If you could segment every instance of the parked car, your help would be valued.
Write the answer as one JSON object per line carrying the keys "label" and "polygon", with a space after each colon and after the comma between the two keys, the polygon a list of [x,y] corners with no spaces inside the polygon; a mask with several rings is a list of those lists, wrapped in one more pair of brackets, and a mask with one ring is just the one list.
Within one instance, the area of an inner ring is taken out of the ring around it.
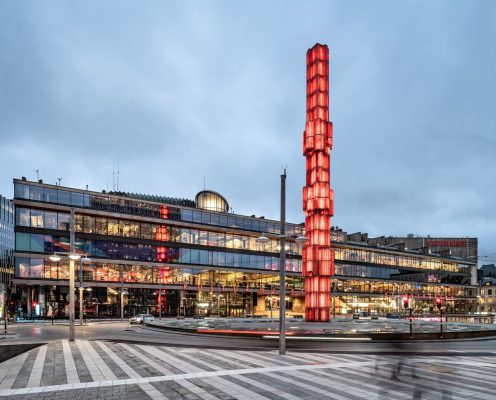
{"label": "parked car", "polygon": [[145,323],[146,322],[153,322],[154,320],[154,316],[150,314],[138,314],[131,318],[130,318],[129,322],[132,324],[136,323],[141,324]]}

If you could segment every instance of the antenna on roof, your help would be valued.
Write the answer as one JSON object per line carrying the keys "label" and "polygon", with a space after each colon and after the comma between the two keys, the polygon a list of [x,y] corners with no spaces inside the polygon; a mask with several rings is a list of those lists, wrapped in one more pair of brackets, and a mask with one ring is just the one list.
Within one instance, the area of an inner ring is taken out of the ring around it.
{"label": "antenna on roof", "polygon": [[61,182],[63,178],[59,177],[61,178],[57,178],[58,182],[58,186],[61,186]]}
{"label": "antenna on roof", "polygon": [[119,173],[120,165],[118,162],[117,175],[117,191],[119,191]]}
{"label": "antenna on roof", "polygon": [[203,177],[204,179],[204,187],[203,189],[205,192],[206,188],[206,183],[205,176]]}
{"label": "antenna on roof", "polygon": [[113,168],[112,183],[113,191],[115,191],[115,164],[113,164]]}
{"label": "antenna on roof", "polygon": [[38,182],[40,178],[39,177],[39,171],[40,170],[36,169],[37,179]]}

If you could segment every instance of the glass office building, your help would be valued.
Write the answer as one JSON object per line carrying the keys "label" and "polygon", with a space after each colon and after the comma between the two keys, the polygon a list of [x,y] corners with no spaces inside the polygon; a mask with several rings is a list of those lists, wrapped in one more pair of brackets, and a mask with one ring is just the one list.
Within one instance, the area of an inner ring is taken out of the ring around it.
{"label": "glass office building", "polygon": [[[76,272],[76,286],[83,285],[84,304],[87,315],[96,317],[119,316],[122,297],[125,316],[146,312],[168,316],[277,316],[279,312],[278,293],[279,248],[277,238],[263,245],[255,240],[263,234],[270,236],[280,233],[279,222],[260,217],[231,214],[226,199],[213,191],[202,191],[196,197],[196,201],[138,194],[94,192],[15,179],[14,184],[15,224],[15,284],[22,288],[22,297],[18,305],[23,313],[43,316],[50,307],[61,318],[68,313],[68,261],[50,261],[49,254],[69,252],[70,246],[71,210],[74,214],[75,250],[91,259],[87,263],[80,262]],[[331,281],[332,314],[351,314],[355,312],[370,314],[384,314],[398,312],[401,295],[407,293],[415,297],[417,310],[426,312],[432,311],[434,296],[443,296],[449,311],[460,314],[469,313],[475,298],[466,290],[472,287],[475,264],[466,260],[351,242],[345,232],[333,229],[331,234],[336,255],[335,276]],[[304,315],[304,281],[301,276],[301,247],[293,240],[288,240],[286,261],[287,283],[286,311],[288,315]],[[304,225],[287,223],[286,235],[304,235]],[[82,269],[82,282],[79,273],[78,268]]]}
{"label": "glass office building", "polygon": [[3,285],[5,291],[11,287],[14,270],[13,256],[14,242],[14,207],[12,201],[0,195],[0,284]]}

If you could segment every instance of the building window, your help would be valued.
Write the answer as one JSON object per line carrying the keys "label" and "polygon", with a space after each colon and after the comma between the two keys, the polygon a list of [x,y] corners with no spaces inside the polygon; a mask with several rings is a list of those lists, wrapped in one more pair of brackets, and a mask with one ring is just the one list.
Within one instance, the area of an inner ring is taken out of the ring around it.
{"label": "building window", "polygon": [[30,209],[17,207],[16,210],[16,225],[25,226],[29,227],[30,225]]}

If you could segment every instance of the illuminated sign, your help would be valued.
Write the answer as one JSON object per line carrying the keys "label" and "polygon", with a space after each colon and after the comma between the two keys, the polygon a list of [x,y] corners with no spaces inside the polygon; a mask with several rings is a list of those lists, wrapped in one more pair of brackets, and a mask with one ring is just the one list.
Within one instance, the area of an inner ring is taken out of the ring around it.
{"label": "illuminated sign", "polygon": [[428,247],[465,247],[467,244],[467,242],[463,240],[449,240],[444,239],[440,240],[427,240],[427,242],[426,243]]}

